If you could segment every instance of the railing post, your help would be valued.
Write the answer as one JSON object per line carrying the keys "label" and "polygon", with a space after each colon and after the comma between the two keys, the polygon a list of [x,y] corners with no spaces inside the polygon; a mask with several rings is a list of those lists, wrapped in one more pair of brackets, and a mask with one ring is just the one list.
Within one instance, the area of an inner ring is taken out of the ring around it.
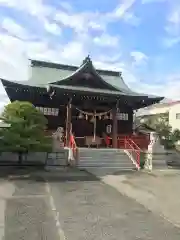
{"label": "railing post", "polygon": [[141,150],[134,141],[130,138],[125,138],[126,148],[128,144],[129,147],[128,148],[129,154],[131,154],[131,156],[136,163],[136,166],[139,170],[140,166],[140,158]]}

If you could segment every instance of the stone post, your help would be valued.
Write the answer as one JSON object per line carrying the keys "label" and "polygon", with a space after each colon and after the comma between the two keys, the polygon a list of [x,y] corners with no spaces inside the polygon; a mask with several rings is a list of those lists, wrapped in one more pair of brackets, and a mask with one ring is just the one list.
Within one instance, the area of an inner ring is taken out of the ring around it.
{"label": "stone post", "polygon": [[145,160],[144,169],[151,171],[152,171],[153,165],[152,160],[153,162],[153,155],[155,148],[154,150],[155,144],[156,142],[158,137],[157,134],[158,133],[152,132],[150,134],[150,142],[148,146],[148,150],[146,152],[145,156]]}

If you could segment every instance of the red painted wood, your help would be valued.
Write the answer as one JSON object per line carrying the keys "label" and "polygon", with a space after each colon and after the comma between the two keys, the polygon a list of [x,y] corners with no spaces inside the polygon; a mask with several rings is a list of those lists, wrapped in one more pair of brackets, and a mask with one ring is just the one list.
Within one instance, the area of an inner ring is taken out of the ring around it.
{"label": "red painted wood", "polygon": [[149,135],[144,135],[146,134],[142,135],[142,134],[140,135],[128,135],[130,136],[124,135],[118,135],[118,148],[126,148],[125,144],[125,140],[127,137],[131,139],[140,149],[145,150],[143,149],[148,149],[148,147],[150,140]]}

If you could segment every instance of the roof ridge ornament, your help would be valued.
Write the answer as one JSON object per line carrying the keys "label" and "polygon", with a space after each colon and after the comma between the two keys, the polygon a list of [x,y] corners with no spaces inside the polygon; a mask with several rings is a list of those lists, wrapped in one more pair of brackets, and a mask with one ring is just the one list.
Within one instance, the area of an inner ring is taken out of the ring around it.
{"label": "roof ridge ornament", "polygon": [[89,54],[83,61],[83,64],[88,63],[92,63],[92,62]]}

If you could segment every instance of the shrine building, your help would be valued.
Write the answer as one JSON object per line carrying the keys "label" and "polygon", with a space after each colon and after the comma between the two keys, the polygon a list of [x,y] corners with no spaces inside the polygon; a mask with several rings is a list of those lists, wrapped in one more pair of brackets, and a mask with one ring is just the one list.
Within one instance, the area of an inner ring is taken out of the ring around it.
{"label": "shrine building", "polygon": [[112,137],[112,147],[117,148],[117,135],[128,135],[132,134],[133,128],[133,114],[135,110],[157,103],[163,99],[163,97],[155,97],[137,93],[130,89],[123,80],[121,72],[95,69],[89,55],[79,67],[75,66],[54,63],[34,60],[31,60],[31,75],[28,81],[18,82],[1,79],[2,83],[11,102],[16,100],[23,101],[29,101],[45,115],[48,120],[48,129],[51,133],[59,127],[63,127],[66,134],[66,141],[68,142],[71,132],[74,134],[78,146],[86,146],[85,139],[88,136],[95,138],[103,139],[106,135]]}

